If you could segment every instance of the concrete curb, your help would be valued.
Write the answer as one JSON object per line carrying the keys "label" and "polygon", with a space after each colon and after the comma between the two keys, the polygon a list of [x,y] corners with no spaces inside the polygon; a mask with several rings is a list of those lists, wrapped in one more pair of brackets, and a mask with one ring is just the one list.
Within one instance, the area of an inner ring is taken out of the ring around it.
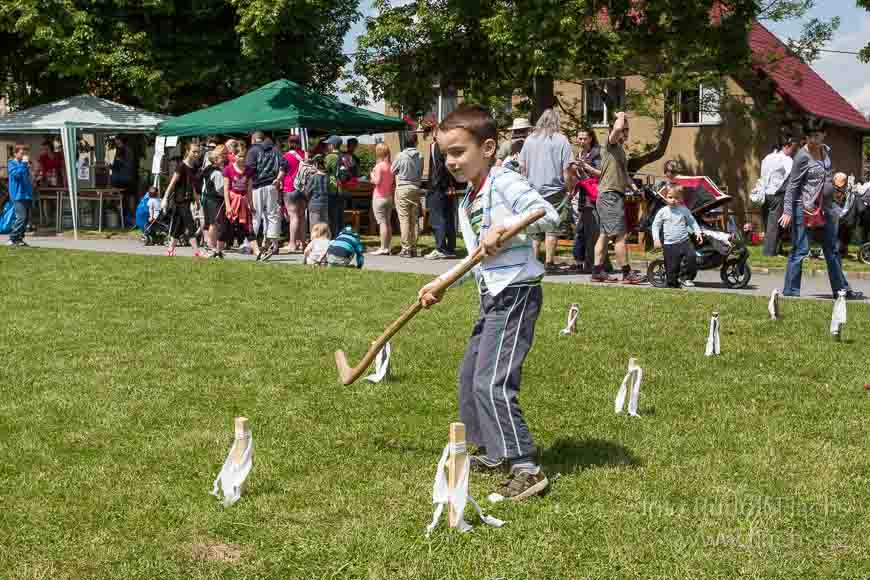
{"label": "concrete curb", "polygon": [[[785,268],[779,267],[770,268],[758,267],[751,268],[753,274],[777,276],[784,276],[785,272]],[[827,276],[827,270],[819,268],[803,268],[803,275],[814,277],[818,276],[822,277]],[[861,271],[857,272],[844,271],[844,274],[851,279],[860,280],[870,280],[870,272],[865,272]],[[645,272],[649,265],[649,261],[637,261],[631,263],[631,268]]]}
{"label": "concrete curb", "polygon": [[[124,240],[139,241],[138,236],[119,233],[113,235],[86,233],[79,240],[96,241],[103,241]],[[767,268],[759,267],[752,267],[752,274],[776,276],[784,276],[786,268],[780,267]],[[819,268],[803,268],[803,275],[811,277],[827,277],[827,270]],[[870,271],[864,272],[856,272],[844,271],[845,275],[854,280],[870,280]],[[51,231],[52,232],[41,232],[36,238],[72,239],[71,237]],[[649,261],[632,261],[630,267],[645,273],[649,265]],[[562,256],[556,258],[557,262],[564,263],[572,262],[571,258]]]}

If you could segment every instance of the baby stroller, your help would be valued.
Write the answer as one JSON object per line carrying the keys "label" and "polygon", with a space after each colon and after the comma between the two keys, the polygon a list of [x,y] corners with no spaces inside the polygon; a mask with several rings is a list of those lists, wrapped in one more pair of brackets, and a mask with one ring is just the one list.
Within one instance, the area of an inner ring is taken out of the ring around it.
{"label": "baby stroller", "polygon": [[858,253],[858,258],[861,263],[865,264],[870,265],[870,243],[865,243],[860,246]]}
{"label": "baby stroller", "polygon": [[166,240],[169,235],[171,224],[166,212],[161,210],[156,220],[152,223],[147,223],[143,229],[142,240],[145,246],[160,245],[165,245]]}
{"label": "baby stroller", "polygon": [[[732,216],[729,217],[726,232],[719,224],[722,214],[722,208],[730,202],[732,198],[723,192],[710,180],[705,176],[691,177],[678,176],[673,180],[684,187],[684,202],[700,225],[704,238],[704,243],[696,246],[696,261],[698,270],[719,269],[722,282],[729,288],[736,289],[746,288],[751,279],[751,269],[748,263],[749,252]],[[647,275],[652,286],[663,288],[667,286],[666,271],[663,257],[649,263]],[[664,196],[665,188],[661,188],[650,200],[650,216],[646,225],[648,230],[656,212],[666,205]]]}
{"label": "baby stroller", "polygon": [[856,185],[852,188],[855,194],[858,218],[857,220],[862,230],[863,242],[858,251],[858,259],[861,263],[870,265],[870,235],[867,234],[870,232],[870,182]]}

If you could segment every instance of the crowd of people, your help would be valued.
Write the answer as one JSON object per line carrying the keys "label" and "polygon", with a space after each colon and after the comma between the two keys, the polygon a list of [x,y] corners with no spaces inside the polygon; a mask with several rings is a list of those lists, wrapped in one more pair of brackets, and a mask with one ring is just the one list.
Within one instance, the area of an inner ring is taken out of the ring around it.
{"label": "crowd of people", "polygon": [[[220,144],[217,138],[207,138],[204,152],[198,143],[186,144],[163,195],[151,190],[149,196],[162,198],[159,208],[152,202],[145,234],[146,244],[161,225],[172,239],[166,254],[173,256],[179,239],[193,245],[195,257],[223,258],[227,247],[237,243],[242,252],[255,254],[258,260],[268,260],[281,251],[279,244],[286,223],[288,253],[304,253],[307,241],[316,239],[315,231],[336,237],[345,232],[344,215],[353,191],[361,182],[361,162],[356,153],[358,141],[351,137],[343,150],[341,137],[331,136],[320,141],[309,151],[303,150],[298,134],[289,135],[285,153],[261,132],[251,134],[250,149],[242,140],[232,139]],[[375,164],[367,178],[372,188],[372,213],[377,223],[380,243],[372,255],[391,255],[392,247],[394,212],[398,222],[401,239],[399,257],[414,258],[418,256],[419,223],[422,215],[424,160],[417,148],[417,134],[407,133],[402,149],[394,159],[387,145],[380,143],[375,148]],[[436,142],[430,147],[429,186],[425,193],[425,201],[435,238],[435,248],[424,257],[428,259],[456,258],[456,198],[466,187],[449,172]],[[204,248],[199,247],[194,215],[202,214]],[[161,218],[171,223],[161,224]]]}
{"label": "crowd of people", "polygon": [[[286,152],[259,130],[245,140],[208,138],[203,149],[197,142],[187,143],[163,193],[152,187],[147,198],[148,225],[144,237],[149,241],[163,219],[170,240],[167,255],[174,256],[180,240],[190,244],[196,257],[223,258],[227,248],[234,245],[264,261],[279,253],[286,230],[288,253],[304,253],[306,262],[362,266],[364,249],[358,242],[360,232],[344,231],[345,209],[362,176],[357,140],[330,136],[306,152],[297,134],[288,135]],[[580,128],[573,144],[562,131],[558,110],[545,110],[533,127],[525,118],[514,119],[510,140],[501,143],[494,155],[495,165],[520,174],[560,213],[560,225],[568,218],[574,225],[573,266],[556,264],[558,229],[534,237],[532,244],[536,257],[543,246],[545,272],[591,273],[593,282],[643,283],[645,277],[630,268],[626,253],[625,194],[638,189],[628,170],[625,145],[629,135],[628,116],[618,112],[602,144],[591,127]],[[784,288],[786,297],[800,294],[801,264],[809,252],[812,238],[821,242],[833,291],[845,290],[849,298],[861,296],[849,287],[841,266],[853,228],[861,226],[865,242],[870,240],[870,188],[847,182],[846,175],[834,172],[834,162],[822,126],[807,127],[801,139],[788,136],[762,161],[761,176],[750,198],[764,208],[764,255],[778,255],[784,231],[793,239]],[[420,217],[422,213],[424,160],[418,149],[417,134],[409,131],[395,160],[385,143],[376,145],[374,166],[367,178],[372,187],[371,210],[378,227],[379,245],[371,255],[392,255],[393,221],[396,214],[401,240],[400,257],[417,258]],[[700,229],[681,205],[683,194],[676,180],[680,165],[672,159],[664,164],[665,179],[654,185],[667,201],[660,215],[649,216],[654,244],[664,251],[669,286],[691,287],[695,270],[691,236],[699,243]],[[455,258],[458,202],[466,191],[467,179],[442,153],[437,126],[428,153],[428,184],[424,198],[436,244],[426,259]],[[8,244],[23,245],[32,205],[34,176],[40,183],[59,185],[65,182],[63,156],[46,143],[35,168],[31,168],[28,146],[18,145],[7,169],[16,218]],[[130,181],[128,151],[122,142],[116,149],[111,179],[121,185]],[[337,240],[334,259],[327,259],[323,239]],[[611,265],[608,251],[612,242],[614,251]],[[615,270],[622,278],[609,276]]]}
{"label": "crowd of people", "polygon": [[[325,138],[309,151],[302,149],[299,135],[289,134],[286,153],[260,131],[252,133],[249,148],[243,140],[232,139],[220,144],[216,138],[207,138],[204,152],[198,143],[187,143],[162,196],[155,190],[148,192],[151,197],[162,198],[158,208],[151,202],[145,234],[146,243],[162,225],[171,239],[167,255],[174,255],[178,240],[185,240],[193,246],[195,257],[223,258],[226,247],[238,244],[242,252],[255,254],[258,260],[268,260],[279,252],[285,224],[287,233],[287,252],[305,253],[306,241],[320,239],[325,231],[336,238],[345,233],[344,216],[352,190],[359,186],[362,162],[356,154],[358,140],[350,138],[345,149],[339,136]],[[406,136],[405,148],[393,160],[388,146],[379,143],[375,148],[376,162],[368,178],[372,186],[372,209],[379,228],[380,246],[373,254],[386,255],[392,254],[393,212],[397,213],[401,234],[401,257],[416,257],[422,191],[423,161],[417,149],[416,134]],[[455,183],[446,170],[442,159],[430,165],[437,176],[439,166],[443,188],[429,187],[428,202],[438,243],[427,259],[455,258]],[[202,239],[206,247],[200,249],[194,217],[197,213],[202,215]],[[432,155],[439,156],[436,145]]]}
{"label": "crowd of people", "polygon": [[862,223],[864,242],[870,241],[870,189],[850,186],[848,176],[842,172],[836,172],[831,148],[825,144],[826,133],[822,122],[811,122],[806,125],[800,138],[788,135],[762,162],[761,177],[750,196],[751,200],[762,205],[765,225],[764,255],[779,256],[783,232],[790,232],[791,242],[783,290],[783,296],[800,296],[803,261],[810,255],[810,242],[814,239],[820,242],[833,295],[843,290],[847,299],[864,299],[863,293],[852,289],[843,270],[842,259],[848,252],[848,242],[857,223]]}

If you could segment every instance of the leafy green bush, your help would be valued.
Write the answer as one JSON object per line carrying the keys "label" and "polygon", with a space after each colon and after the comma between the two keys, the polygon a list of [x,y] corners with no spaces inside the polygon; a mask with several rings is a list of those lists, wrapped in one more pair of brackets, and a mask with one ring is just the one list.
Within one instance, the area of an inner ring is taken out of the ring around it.
{"label": "leafy green bush", "polygon": [[355,153],[360,160],[360,176],[368,178],[376,162],[375,155],[375,145],[359,145]]}

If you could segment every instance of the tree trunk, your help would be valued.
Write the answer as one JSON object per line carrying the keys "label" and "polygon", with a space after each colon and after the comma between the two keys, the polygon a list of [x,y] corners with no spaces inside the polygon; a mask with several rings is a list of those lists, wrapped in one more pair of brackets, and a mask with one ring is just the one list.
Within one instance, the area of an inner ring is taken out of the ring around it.
{"label": "tree trunk", "polygon": [[554,87],[554,80],[552,76],[539,76],[534,76],[533,83],[534,99],[533,97],[534,106],[532,123],[536,122],[537,120],[546,109],[553,108],[556,102]]}
{"label": "tree trunk", "polygon": [[664,122],[659,141],[655,148],[643,154],[633,157],[628,160],[628,169],[629,173],[637,172],[645,166],[662,158],[666,152],[672,132],[674,120],[674,101],[676,97],[675,93],[669,91],[665,96],[664,109]]}

